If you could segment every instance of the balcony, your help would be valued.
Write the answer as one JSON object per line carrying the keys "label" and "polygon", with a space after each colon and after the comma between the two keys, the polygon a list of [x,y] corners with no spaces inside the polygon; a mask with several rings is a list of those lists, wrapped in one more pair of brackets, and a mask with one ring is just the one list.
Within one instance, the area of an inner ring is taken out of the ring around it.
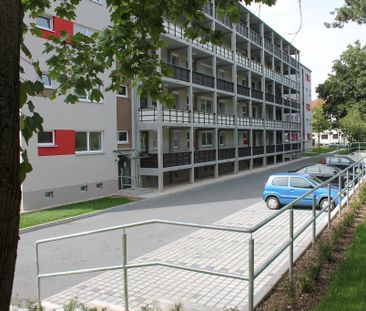
{"label": "balcony", "polygon": [[157,154],[148,154],[148,155],[140,157],[140,164],[141,168],[158,168],[158,163]]}
{"label": "balcony", "polygon": [[190,111],[185,110],[173,109],[165,109],[165,107],[162,111],[162,121],[168,123],[190,123]]}
{"label": "balcony", "polygon": [[292,146],[292,150],[300,150],[301,148],[301,144],[299,143],[293,143],[291,144]]}
{"label": "balcony", "polygon": [[260,155],[264,154],[264,146],[257,146],[253,147],[253,155]]}
{"label": "balcony", "polygon": [[237,125],[240,127],[250,127],[251,123],[251,119],[248,117],[238,117],[237,120]]}
{"label": "balcony", "polygon": [[249,38],[249,28],[245,25],[241,23],[237,23],[236,26],[236,31],[240,34],[246,38]]}
{"label": "balcony", "polygon": [[197,46],[208,50],[212,52],[214,51],[214,45],[213,47],[212,43],[208,42],[201,42],[201,39],[197,38],[193,40],[192,43]]}
{"label": "balcony", "polygon": [[244,96],[248,96],[249,98],[250,94],[250,88],[243,85],[237,85],[237,93]]}
{"label": "balcony", "polygon": [[266,151],[267,155],[269,153],[274,153],[275,151],[275,145],[267,145],[266,147]]}
{"label": "balcony", "polygon": [[235,124],[235,119],[233,115],[223,114],[218,114],[217,117],[217,124],[219,125],[223,125],[234,126]]}
{"label": "balcony", "polygon": [[247,157],[251,156],[251,147],[239,147],[238,150],[238,156],[241,157]]}
{"label": "balcony", "polygon": [[163,166],[164,168],[169,167],[179,166],[183,165],[187,165],[191,164],[191,153],[189,152],[179,152],[175,153],[167,153],[163,154]]}
{"label": "balcony", "polygon": [[202,124],[215,124],[215,115],[212,113],[205,112],[199,111],[194,111],[193,118],[193,123]]}
{"label": "balcony", "polygon": [[263,92],[259,90],[253,89],[251,91],[252,97],[259,99],[261,99],[262,101],[263,97]]}
{"label": "balcony", "polygon": [[193,83],[208,87],[214,88],[214,77],[208,75],[193,71],[192,73],[192,77]]}
{"label": "balcony", "polygon": [[277,127],[277,124],[275,120],[267,120],[265,121],[266,125],[266,128],[273,129]]}
{"label": "balcony", "polygon": [[229,48],[222,46],[216,46],[216,51],[217,55],[219,55],[225,58],[232,60],[234,59],[233,55],[234,55],[232,50]]}
{"label": "balcony", "polygon": [[266,39],[264,39],[264,46],[266,50],[272,53],[273,53],[273,51],[274,47],[272,43]]}
{"label": "balcony", "polygon": [[276,148],[276,152],[282,152],[284,149],[284,145],[282,144],[277,144],[275,150]]}
{"label": "balcony", "polygon": [[274,53],[277,57],[281,59],[282,57],[282,52],[281,48],[275,45],[274,46]]}
{"label": "balcony", "polygon": [[190,80],[190,72],[188,69],[177,66],[176,65],[166,64],[169,69],[170,67],[170,71],[171,71],[168,76],[168,77],[184,81],[189,82]]}
{"label": "balcony", "polygon": [[265,93],[265,100],[268,102],[274,102],[274,95],[267,93]]}
{"label": "balcony", "polygon": [[238,63],[246,67],[247,68],[251,68],[250,66],[251,60],[248,58],[242,55],[238,54],[236,54],[236,59],[237,63]]}
{"label": "balcony", "polygon": [[249,31],[249,39],[253,42],[260,46],[262,46],[262,38],[258,33],[251,29]]}
{"label": "balcony", "polygon": [[164,19],[164,28],[166,32],[167,33],[174,36],[175,37],[177,37],[181,39],[185,39],[184,34],[183,28],[180,26],[174,23],[173,23],[166,19]]}
{"label": "balcony", "polygon": [[253,118],[251,120],[251,126],[254,127],[259,128],[263,128],[264,126],[264,121],[263,119]]}
{"label": "balcony", "polygon": [[194,151],[194,163],[200,163],[207,162],[216,161],[216,150],[196,150],[198,151]]}
{"label": "balcony", "polygon": [[282,103],[282,97],[278,96],[275,96],[275,103],[281,105]]}
{"label": "balcony", "polygon": [[291,149],[291,144],[287,143],[284,145],[284,150],[286,151],[290,151]]}
{"label": "balcony", "polygon": [[227,159],[231,159],[235,158],[235,148],[230,148],[228,149],[219,149],[218,152],[218,159],[221,160]]}
{"label": "balcony", "polygon": [[140,108],[139,111],[139,122],[142,123],[152,123],[157,122],[158,118],[158,115],[157,110],[154,106],[153,108]]}
{"label": "balcony", "polygon": [[233,82],[217,78],[217,89],[223,90],[227,92],[231,92],[231,94],[234,90],[234,84]]}

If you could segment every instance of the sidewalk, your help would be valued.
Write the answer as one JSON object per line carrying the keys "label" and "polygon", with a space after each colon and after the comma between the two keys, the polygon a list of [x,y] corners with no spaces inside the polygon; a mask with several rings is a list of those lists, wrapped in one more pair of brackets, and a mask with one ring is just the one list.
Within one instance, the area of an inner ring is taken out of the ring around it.
{"label": "sidewalk", "polygon": [[[182,303],[186,310],[222,310],[228,306],[236,306],[241,310],[246,310],[248,293],[247,282],[220,277],[211,276],[163,267],[148,267],[128,270],[128,281],[130,310],[137,311],[142,306],[153,303],[162,306],[177,303]],[[201,229],[176,241],[129,262],[130,263],[153,261],[159,261],[191,267],[238,274],[248,274],[248,234],[231,233]],[[53,309],[60,308],[71,299],[77,297],[79,301],[90,305],[109,306],[109,310],[123,310],[123,280],[121,271],[109,271],[87,281],[44,300],[46,307],[51,305]],[[288,213],[285,212],[267,225],[254,234],[255,244],[255,267],[258,267],[267,260],[288,237]],[[288,267],[288,252],[284,251],[255,281],[255,302],[260,301],[275,284]],[[269,216],[273,211],[268,210],[262,201],[225,218],[214,224],[241,227],[249,227]],[[295,242],[295,258],[301,254],[309,244],[311,239],[311,232],[309,227]],[[295,231],[312,218],[311,210],[295,209]],[[328,220],[325,213],[318,220],[318,231],[325,227]],[[228,204],[242,204],[239,200],[226,203]],[[209,203],[212,205],[221,203]]]}

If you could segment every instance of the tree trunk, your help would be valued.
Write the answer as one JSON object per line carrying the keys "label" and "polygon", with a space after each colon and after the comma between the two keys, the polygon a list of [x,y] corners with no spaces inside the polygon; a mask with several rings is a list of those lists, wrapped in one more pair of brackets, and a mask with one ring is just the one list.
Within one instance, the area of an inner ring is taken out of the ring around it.
{"label": "tree trunk", "polygon": [[11,299],[19,233],[19,220],[21,193],[19,175],[19,161],[20,157],[19,138],[19,91],[20,86],[19,75],[19,62],[21,35],[22,9],[20,0],[0,0],[0,104],[0,311],[8,311]]}
{"label": "tree trunk", "polygon": [[318,149],[320,146],[320,133],[318,130],[318,136],[317,134],[318,138]]}

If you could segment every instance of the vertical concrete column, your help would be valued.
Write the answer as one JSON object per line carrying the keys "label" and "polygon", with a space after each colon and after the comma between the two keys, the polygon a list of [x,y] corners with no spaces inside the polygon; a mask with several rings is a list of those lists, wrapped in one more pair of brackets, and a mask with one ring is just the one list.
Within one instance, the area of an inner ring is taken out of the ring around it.
{"label": "vertical concrete column", "polygon": [[132,115],[132,149],[134,150],[133,159],[133,167],[131,167],[131,171],[134,179],[138,181],[139,188],[142,186],[142,178],[139,173],[140,165],[140,159],[139,155],[141,150],[140,141],[139,116],[140,100],[140,96],[138,96],[137,91],[138,86],[133,88],[131,85],[131,95]]}
{"label": "vertical concrete column", "polygon": [[267,166],[267,154],[266,150],[267,140],[266,134],[267,136],[266,129],[267,129],[266,122],[266,106],[265,95],[266,91],[265,84],[265,66],[266,68],[265,60],[264,39],[264,24],[262,21],[260,25],[261,45],[261,57],[262,71],[262,75],[261,79],[262,83],[261,89],[263,93],[262,104],[262,118],[264,121],[264,130],[262,134],[264,149],[263,166]]}
{"label": "vertical concrete column", "polygon": [[[219,136],[218,127],[218,121],[217,116],[218,112],[217,97],[217,67],[216,50],[216,46],[214,50],[215,53],[213,57],[213,61],[212,65],[213,69],[213,74],[215,81],[215,89],[213,99],[213,103],[214,107],[213,108],[215,116],[214,135],[215,159],[216,158],[215,164],[214,175],[216,179],[219,175],[218,157],[219,139],[218,134]],[[215,30],[215,23],[213,22],[212,21],[211,26],[212,30]]]}
{"label": "vertical concrete column", "polygon": [[233,139],[234,139],[235,156],[234,169],[234,173],[238,173],[239,169],[238,154],[238,129],[237,120],[238,116],[237,97],[237,74],[236,53],[236,29],[234,24],[233,27],[231,35],[231,47],[233,51],[233,59],[232,76],[232,80],[234,84],[234,96],[232,106],[233,104],[233,113],[235,122],[234,135]]}
{"label": "vertical concrete column", "polygon": [[[158,116],[157,121],[157,147],[158,169],[158,192],[163,191],[164,180],[163,179],[163,157],[164,153],[163,138],[162,116],[162,105],[159,100],[158,102],[157,100],[157,112]],[[161,49],[158,49],[157,52],[158,57],[161,59]],[[158,68],[158,72],[162,69]]]}
{"label": "vertical concrete column", "polygon": [[190,70],[189,77],[190,85],[188,89],[189,108],[190,112],[190,117],[191,123],[190,121],[189,136],[189,150],[191,154],[191,160],[190,179],[190,183],[194,183],[194,128],[193,123],[194,125],[193,96],[193,89],[192,78],[193,64],[192,47],[191,42],[188,48],[188,69]]}

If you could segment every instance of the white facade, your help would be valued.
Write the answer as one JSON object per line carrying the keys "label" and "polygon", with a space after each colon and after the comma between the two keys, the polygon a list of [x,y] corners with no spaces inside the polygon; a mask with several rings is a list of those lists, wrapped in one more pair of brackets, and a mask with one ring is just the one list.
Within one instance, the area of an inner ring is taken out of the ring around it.
{"label": "white facade", "polygon": [[302,104],[303,102],[302,109],[302,137],[303,149],[305,152],[311,149],[312,145],[312,111],[311,106],[312,102],[311,91],[311,71],[303,65],[301,66],[302,86],[301,90]]}

